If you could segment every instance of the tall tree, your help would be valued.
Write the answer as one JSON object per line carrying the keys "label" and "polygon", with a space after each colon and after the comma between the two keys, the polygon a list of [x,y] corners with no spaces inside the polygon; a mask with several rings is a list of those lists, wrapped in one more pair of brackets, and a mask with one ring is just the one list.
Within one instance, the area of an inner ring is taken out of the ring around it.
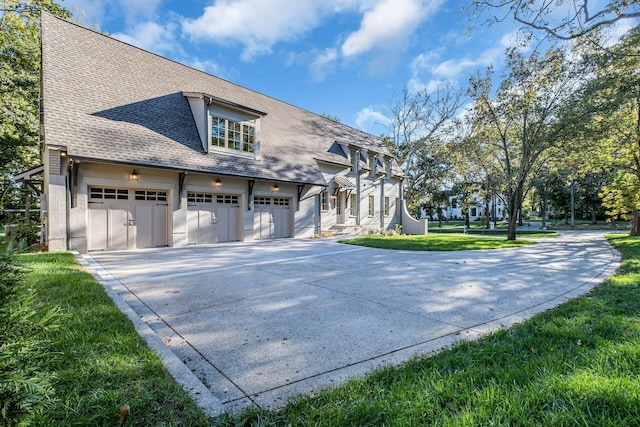
{"label": "tall tree", "polygon": [[399,162],[406,177],[405,197],[411,210],[415,211],[423,200],[441,190],[440,186],[449,169],[444,142],[463,101],[464,90],[451,85],[445,85],[432,92],[425,90],[414,92],[405,88],[400,96],[391,102],[391,117],[389,146]]}
{"label": "tall tree", "polygon": [[615,177],[603,190],[604,203],[610,215],[619,215],[631,220],[631,235],[640,236],[640,26],[635,26],[618,44],[607,51],[596,51],[596,59],[599,66],[598,76],[592,82],[590,96],[600,104],[602,113],[595,124],[595,135],[600,135],[597,146],[601,162],[611,165],[615,172]]}
{"label": "tall tree", "polygon": [[510,17],[527,28],[535,31],[539,31],[558,39],[567,40],[581,37],[622,20],[631,20],[640,17],[640,0],[612,0],[601,2],[591,2],[587,0],[543,0],[539,1],[523,0],[472,0],[470,7],[475,14],[491,13],[490,23],[502,21]]}
{"label": "tall tree", "polygon": [[9,187],[8,176],[18,170],[34,166],[38,163],[39,133],[40,43],[40,12],[43,10],[66,19],[71,19],[71,13],[53,0],[0,0],[0,152],[0,183],[2,194],[6,194]]}
{"label": "tall tree", "polygon": [[588,114],[588,109],[582,109],[580,92],[584,71],[578,68],[579,64],[567,60],[565,52],[557,48],[551,48],[543,56],[535,52],[527,58],[517,49],[508,50],[504,77],[493,96],[492,71],[488,72],[486,77],[479,76],[471,79],[471,93],[474,99],[473,120],[476,130],[493,138],[484,142],[493,146],[493,152],[500,164],[500,179],[503,183],[509,220],[508,239],[515,240],[518,215],[531,180],[533,170],[538,166],[542,154],[570,139],[576,127]]}

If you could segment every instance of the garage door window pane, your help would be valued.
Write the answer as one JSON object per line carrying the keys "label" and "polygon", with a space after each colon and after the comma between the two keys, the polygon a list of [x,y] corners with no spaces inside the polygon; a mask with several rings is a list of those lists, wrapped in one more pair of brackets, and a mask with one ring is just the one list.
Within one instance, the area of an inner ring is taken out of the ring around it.
{"label": "garage door window pane", "polygon": [[90,191],[90,197],[93,199],[102,199],[103,197],[103,195],[102,188],[91,188]]}
{"label": "garage door window pane", "polygon": [[97,187],[93,187],[89,189],[91,199],[107,199],[116,200],[114,199],[123,200],[128,200],[128,190],[126,189],[105,188]]}
{"label": "garage door window pane", "polygon": [[[212,203],[213,201],[213,196],[210,194],[197,193],[193,193],[189,192],[187,197],[188,201],[189,202],[208,203]],[[165,198],[166,201],[166,193],[163,193]]]}
{"label": "garage door window pane", "polygon": [[230,195],[217,195],[217,203],[224,204],[238,204],[238,196]]}

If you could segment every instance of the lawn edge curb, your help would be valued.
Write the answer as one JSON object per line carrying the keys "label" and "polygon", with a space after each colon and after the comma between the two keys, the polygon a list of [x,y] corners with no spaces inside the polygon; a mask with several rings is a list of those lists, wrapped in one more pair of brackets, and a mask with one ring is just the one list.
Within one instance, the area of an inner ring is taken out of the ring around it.
{"label": "lawn edge curb", "polygon": [[211,392],[168,346],[162,340],[134,311],[124,300],[116,290],[123,292],[129,292],[125,287],[105,270],[89,255],[72,251],[72,253],[86,272],[92,275],[105,291],[120,311],[128,317],[138,334],[147,344],[153,350],[159,355],[164,366],[171,375],[190,395],[200,409],[209,417],[214,417],[224,413],[224,408],[220,400],[214,396]]}

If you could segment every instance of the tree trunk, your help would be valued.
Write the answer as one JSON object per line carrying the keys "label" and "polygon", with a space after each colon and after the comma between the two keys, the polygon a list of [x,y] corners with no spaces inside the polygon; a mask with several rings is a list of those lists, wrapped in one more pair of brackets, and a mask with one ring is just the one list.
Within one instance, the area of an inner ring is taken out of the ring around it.
{"label": "tree trunk", "polygon": [[490,214],[490,210],[489,197],[491,197],[487,195],[487,197],[485,201],[485,212],[486,224],[485,228],[488,229],[490,228],[490,223],[491,219]]}
{"label": "tree trunk", "polygon": [[547,200],[546,191],[542,191],[541,212],[540,211],[541,218],[541,229],[546,229],[546,225],[547,205]]}
{"label": "tree trunk", "polygon": [[640,236],[640,212],[637,208],[632,211],[631,224],[631,228],[630,235],[633,236]]}
{"label": "tree trunk", "polygon": [[518,226],[523,226],[523,219],[522,210],[522,206],[518,206],[517,210]]}
{"label": "tree trunk", "polygon": [[596,225],[597,223],[597,207],[595,204],[592,208],[592,225]]}
{"label": "tree trunk", "polygon": [[575,181],[572,181],[570,189],[571,189],[570,196],[570,202],[571,226],[575,226]]}
{"label": "tree trunk", "polygon": [[508,201],[508,205],[507,207],[509,215],[509,222],[508,227],[507,240],[516,240],[516,233],[518,217],[518,211],[519,207],[517,201],[517,195],[510,195]]}

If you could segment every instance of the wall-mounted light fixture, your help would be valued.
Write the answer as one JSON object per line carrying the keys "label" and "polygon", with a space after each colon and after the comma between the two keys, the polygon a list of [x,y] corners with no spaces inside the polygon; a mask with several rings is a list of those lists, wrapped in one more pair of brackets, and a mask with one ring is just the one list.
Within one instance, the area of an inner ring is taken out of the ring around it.
{"label": "wall-mounted light fixture", "polygon": [[272,191],[276,193],[280,192],[279,191],[279,187],[278,184],[274,184],[273,188],[272,186]]}
{"label": "wall-mounted light fixture", "polygon": [[216,179],[213,183],[214,188],[220,188],[222,187],[222,183],[220,179],[221,178],[216,178]]}
{"label": "wall-mounted light fixture", "polygon": [[138,181],[139,177],[139,173],[134,169],[129,175],[129,180],[132,181]]}

